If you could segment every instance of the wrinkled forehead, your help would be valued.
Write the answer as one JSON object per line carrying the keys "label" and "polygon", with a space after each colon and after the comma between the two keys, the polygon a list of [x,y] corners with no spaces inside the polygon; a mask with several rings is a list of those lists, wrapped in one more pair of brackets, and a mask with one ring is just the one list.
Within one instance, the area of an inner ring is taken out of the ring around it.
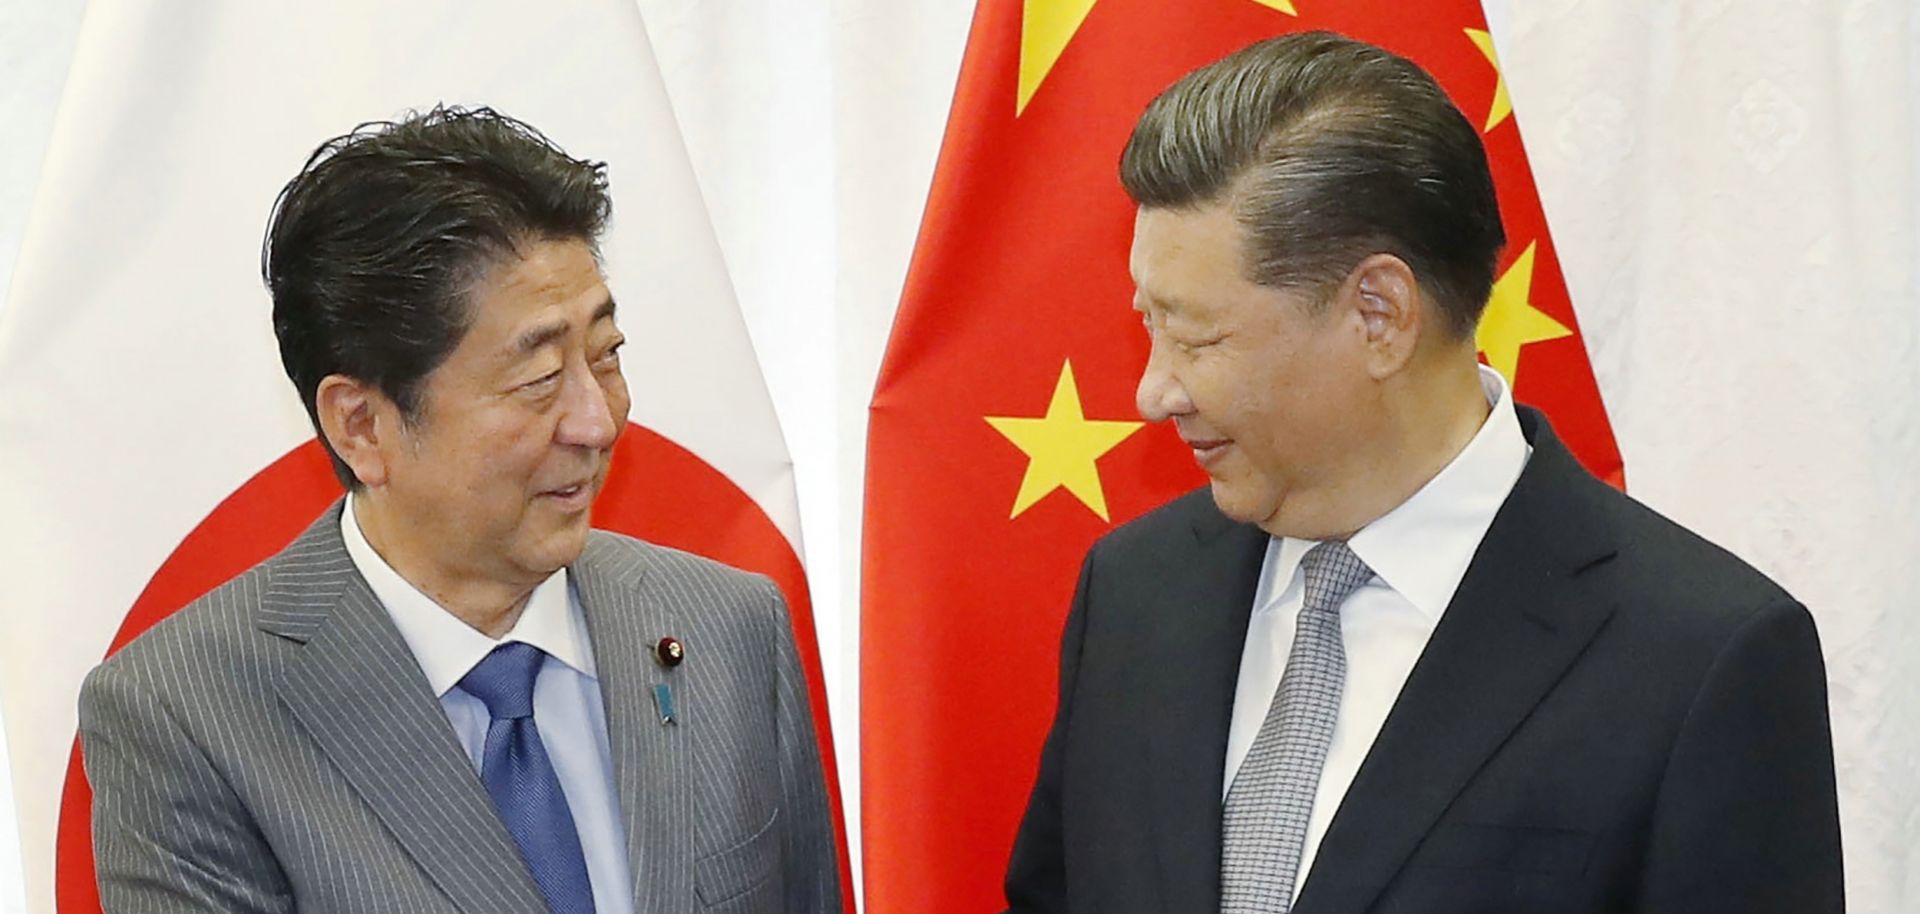
{"label": "wrinkled forehead", "polygon": [[617,307],[590,246],[580,239],[531,242],[498,259],[485,273],[470,285],[467,299],[469,310],[468,335],[484,341],[490,349],[533,350],[567,334],[613,318]]}
{"label": "wrinkled forehead", "polygon": [[1229,204],[1215,203],[1200,206],[1171,208],[1141,207],[1136,215],[1129,267],[1136,288],[1135,307],[1176,308],[1195,297],[1196,289],[1243,276],[1243,231]]}

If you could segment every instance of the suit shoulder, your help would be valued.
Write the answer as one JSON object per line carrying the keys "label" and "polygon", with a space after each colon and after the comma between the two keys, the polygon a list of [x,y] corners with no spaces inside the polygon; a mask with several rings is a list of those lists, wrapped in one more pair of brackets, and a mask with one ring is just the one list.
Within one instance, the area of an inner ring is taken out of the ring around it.
{"label": "suit shoulder", "polygon": [[1613,561],[1621,563],[1627,587],[1659,602],[1680,601],[1705,609],[1717,609],[1745,614],[1765,606],[1797,602],[1784,588],[1743,559],[1630,496],[1596,483],[1608,496],[1612,523],[1618,535],[1619,552]]}
{"label": "suit shoulder", "polygon": [[762,656],[791,631],[790,613],[781,591],[769,577],[682,550],[607,531],[594,530],[576,566],[575,582],[586,596],[610,587],[629,595],[618,599],[635,599],[667,605],[687,628],[679,637],[701,637],[708,643],[729,643],[744,656]]}
{"label": "suit shoulder", "polygon": [[1163,548],[1169,537],[1192,536],[1197,532],[1214,528],[1224,529],[1237,524],[1221,514],[1214,501],[1210,488],[1203,486],[1178,497],[1118,527],[1099,538],[1094,548],[1115,555],[1130,555],[1142,550],[1156,550]]}
{"label": "suit shoulder", "polygon": [[1613,626],[1619,636],[1637,639],[1648,651],[1675,651],[1698,657],[1713,657],[1752,622],[1763,617],[1798,616],[1810,629],[1813,617],[1784,588],[1736,555],[1641,502],[1597,480],[1585,478],[1573,493],[1575,500],[1561,501],[1562,522],[1581,514],[1603,518],[1612,550],[1588,574],[1604,591],[1604,598],[1617,609]]}
{"label": "suit shoulder", "polygon": [[674,586],[693,587],[725,596],[744,598],[779,594],[778,589],[766,575],[741,569],[710,558],[615,532],[595,529],[580,560],[591,563],[604,572],[616,575],[661,575]]}
{"label": "suit shoulder", "polygon": [[257,629],[257,608],[273,574],[271,559],[231,579],[160,620],[91,670],[82,686],[83,711],[91,694],[113,685],[133,685],[163,693],[190,693],[218,687],[221,681],[233,683],[246,678],[240,671],[258,664],[271,637]]}

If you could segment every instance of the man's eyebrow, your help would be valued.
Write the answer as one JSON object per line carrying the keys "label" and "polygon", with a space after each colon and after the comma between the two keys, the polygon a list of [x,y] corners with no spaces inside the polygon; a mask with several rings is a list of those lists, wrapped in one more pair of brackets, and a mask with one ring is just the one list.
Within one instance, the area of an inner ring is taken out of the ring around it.
{"label": "man's eyebrow", "polygon": [[[564,336],[569,328],[563,319],[530,327],[518,337],[512,347],[512,351],[517,355],[527,355]],[[613,317],[616,309],[616,301],[610,296],[593,311],[590,323],[595,323]]]}
{"label": "man's eyebrow", "polygon": [[530,327],[518,337],[511,350],[517,355],[524,356],[544,347],[565,335],[569,328],[562,319]]}

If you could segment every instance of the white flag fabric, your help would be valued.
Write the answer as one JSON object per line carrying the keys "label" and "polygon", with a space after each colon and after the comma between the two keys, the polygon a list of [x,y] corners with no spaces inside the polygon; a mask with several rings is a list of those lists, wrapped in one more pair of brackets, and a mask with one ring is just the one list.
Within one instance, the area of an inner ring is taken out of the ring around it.
{"label": "white flag fabric", "polygon": [[69,780],[79,680],[119,639],[282,544],[333,497],[308,421],[280,367],[257,260],[274,196],[324,138],[438,103],[490,106],[535,125],[574,156],[608,161],[615,216],[602,246],[609,283],[620,303],[633,412],[595,521],[772,574],[789,596],[825,742],[824,704],[801,565],[791,466],[635,6],[615,0],[529,5],[504,0],[317,4],[95,0],[86,16],[0,327],[0,684],[32,911],[71,911],[89,910],[83,790]]}
{"label": "white flag fabric", "polygon": [[1545,206],[1627,464],[1630,493],[1754,563],[1803,601],[1816,617],[1827,665],[1849,910],[1855,914],[1910,914],[1920,910],[1920,617],[1920,233],[1920,8],[1905,0],[1852,0],[1842,3],[1511,3],[1511,30],[1495,32]]}

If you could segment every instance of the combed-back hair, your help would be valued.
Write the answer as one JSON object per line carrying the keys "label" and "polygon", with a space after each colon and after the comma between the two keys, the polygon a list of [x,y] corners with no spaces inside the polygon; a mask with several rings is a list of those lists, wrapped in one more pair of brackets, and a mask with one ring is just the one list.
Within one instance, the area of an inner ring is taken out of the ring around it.
{"label": "combed-back hair", "polygon": [[1228,202],[1243,229],[1246,278],[1273,287],[1328,293],[1360,260],[1375,253],[1390,253],[1406,262],[1445,316],[1447,327],[1458,338],[1470,337],[1488,298],[1505,237],[1481,135],[1421,67],[1386,50],[1330,32],[1316,31],[1269,38],[1186,75],[1148,104],[1121,155],[1120,177],[1133,202],[1143,207],[1177,209]]}
{"label": "combed-back hair", "polygon": [[426,377],[449,356],[471,324],[469,291],[490,269],[514,255],[530,240],[580,240],[595,248],[611,212],[604,164],[572,158],[530,125],[491,109],[440,106],[393,121],[368,122],[320,145],[275,201],[261,256],[262,276],[273,300],[273,322],[283,363],[343,484],[355,489],[358,481],[333,450],[318,422],[316,391],[323,378],[337,373],[369,384],[391,399],[410,423],[423,419],[421,390]]}

